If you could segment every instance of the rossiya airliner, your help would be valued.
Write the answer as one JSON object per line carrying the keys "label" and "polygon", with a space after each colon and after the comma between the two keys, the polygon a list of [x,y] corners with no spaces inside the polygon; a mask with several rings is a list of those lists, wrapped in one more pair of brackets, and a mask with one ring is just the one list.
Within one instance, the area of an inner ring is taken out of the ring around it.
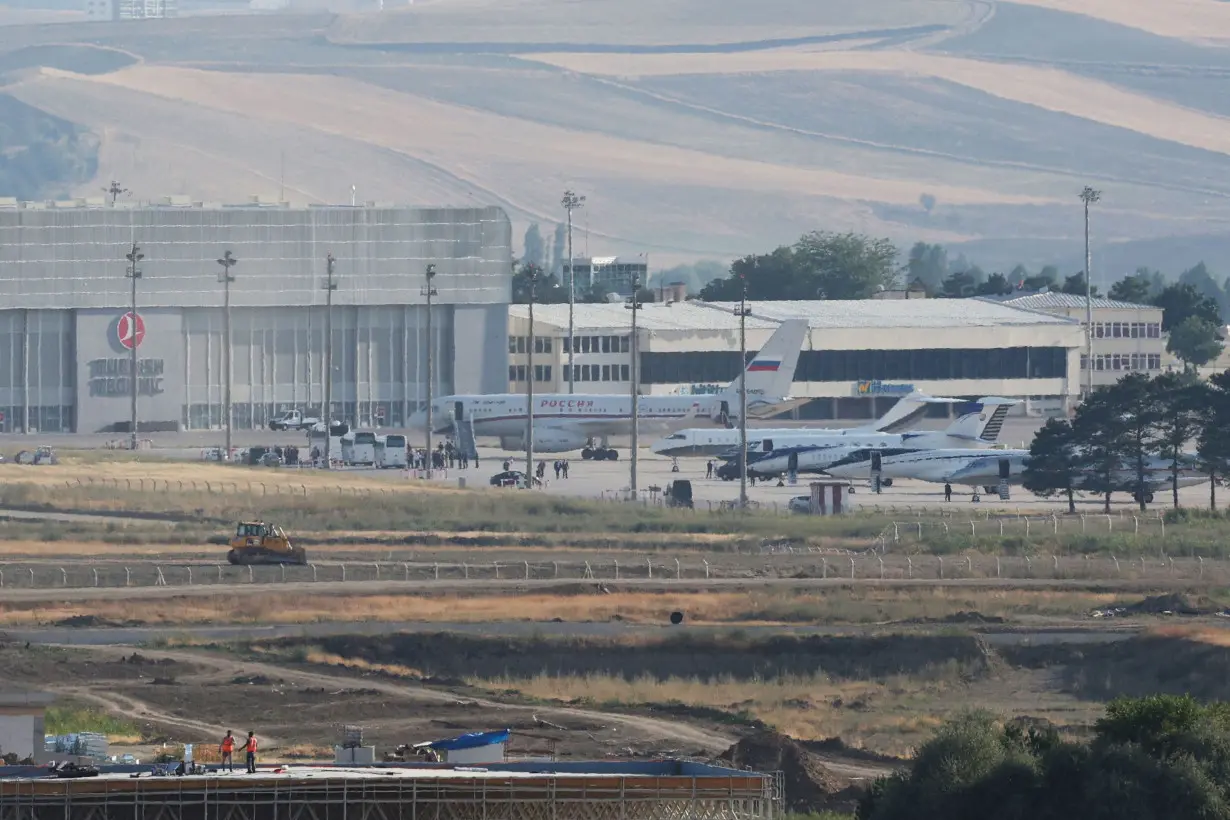
{"label": "rossiya airliner", "polygon": [[[755,354],[742,375],[716,395],[641,396],[638,402],[639,432],[662,433],[706,419],[715,425],[728,426],[738,421],[740,383],[746,378],[748,417],[776,412],[788,400],[808,324],[802,320],[789,320],[782,323],[759,352]],[[624,394],[534,394],[533,447],[537,453],[560,453],[583,449],[583,457],[614,460],[618,454],[607,444],[607,437],[630,434],[632,418],[631,395]],[[525,393],[444,396],[432,402],[434,433],[454,431],[458,423],[469,423],[475,436],[499,437],[502,449],[516,451],[524,449],[527,429],[527,397]],[[411,423],[424,426],[425,413],[417,413]]]}

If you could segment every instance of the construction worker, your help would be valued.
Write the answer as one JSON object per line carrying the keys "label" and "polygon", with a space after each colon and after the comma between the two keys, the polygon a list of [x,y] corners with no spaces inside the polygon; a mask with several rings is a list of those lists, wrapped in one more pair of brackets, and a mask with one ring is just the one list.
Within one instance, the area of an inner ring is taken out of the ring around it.
{"label": "construction worker", "polygon": [[221,758],[220,770],[229,766],[229,771],[233,772],[233,753],[235,746],[235,740],[231,730],[228,730],[220,746]]}
{"label": "construction worker", "polygon": [[254,732],[250,731],[247,738],[244,748],[246,755],[247,773],[256,773],[256,753],[258,746],[258,742],[254,735]]}

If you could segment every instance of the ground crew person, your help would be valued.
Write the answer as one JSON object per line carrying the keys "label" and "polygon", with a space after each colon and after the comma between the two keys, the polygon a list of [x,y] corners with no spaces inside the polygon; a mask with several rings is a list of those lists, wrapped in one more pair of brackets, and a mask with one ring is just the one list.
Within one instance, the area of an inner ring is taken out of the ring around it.
{"label": "ground crew person", "polygon": [[221,760],[220,770],[228,766],[230,771],[233,772],[233,761],[232,757],[235,745],[235,740],[231,730],[228,730],[220,746]]}
{"label": "ground crew person", "polygon": [[258,746],[258,742],[254,735],[254,732],[250,731],[247,738],[244,748],[246,755],[247,773],[256,773],[256,753]]}
{"label": "ground crew person", "polygon": [[945,483],[944,488],[944,497],[946,502],[950,502],[952,494],[952,488],[950,483]]}

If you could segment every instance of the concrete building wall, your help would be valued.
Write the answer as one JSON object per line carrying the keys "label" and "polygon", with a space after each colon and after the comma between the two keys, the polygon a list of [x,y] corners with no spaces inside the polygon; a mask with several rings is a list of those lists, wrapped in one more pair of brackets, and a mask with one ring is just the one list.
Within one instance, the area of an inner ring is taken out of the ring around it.
{"label": "concrete building wall", "polygon": [[0,431],[100,431],[127,429],[131,416],[131,351],[123,338],[132,299],[125,255],[134,236],[143,251],[136,312],[144,334],[137,341],[138,418],[143,427],[219,428],[223,423],[226,336],[217,258],[230,249],[238,260],[231,289],[232,378],[235,428],[262,427],[274,416],[295,408],[321,412],[327,299],[322,287],[327,253],[336,259],[332,315],[333,413],[359,425],[401,425],[426,397],[426,305],[422,288],[427,264],[436,265],[432,342],[436,391],[498,392],[506,385],[507,304],[511,291],[511,227],[500,209],[318,208],[0,208],[0,393]]}
{"label": "concrete building wall", "polygon": [[43,747],[43,714],[40,708],[37,713],[31,713],[28,709],[0,707],[0,754],[16,754],[19,760],[34,758],[38,763]]}

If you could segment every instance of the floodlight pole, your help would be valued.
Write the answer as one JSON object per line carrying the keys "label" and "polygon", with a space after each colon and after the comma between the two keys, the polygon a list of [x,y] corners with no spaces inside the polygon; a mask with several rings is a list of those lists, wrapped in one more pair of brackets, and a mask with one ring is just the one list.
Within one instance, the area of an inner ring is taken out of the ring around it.
{"label": "floodlight pole", "polygon": [[1093,347],[1091,251],[1090,242],[1090,205],[1099,201],[1102,193],[1086,185],[1080,194],[1084,207],[1085,274],[1086,278],[1086,321],[1085,325],[1086,337],[1086,399],[1093,394],[1093,374],[1094,370]]}
{"label": "floodlight pole", "polygon": [[740,510],[746,510],[748,503],[747,489],[748,467],[747,422],[747,390],[746,386],[747,370],[746,320],[750,311],[747,306],[747,278],[741,274],[741,298],[738,312],[740,320],[740,360],[739,393],[740,465],[740,487],[739,506]]}
{"label": "floodlight pole", "polygon": [[239,262],[228,248],[217,262],[223,268],[218,274],[218,279],[224,286],[224,324],[225,346],[224,374],[225,442],[226,460],[231,460],[232,446],[233,408],[232,399],[232,343],[230,285],[236,279],[230,270]]}
{"label": "floodlight pole", "polygon": [[131,293],[129,323],[130,357],[130,378],[131,396],[130,419],[131,428],[130,449],[136,452],[138,445],[138,346],[144,335],[138,331],[137,297],[137,284],[142,275],[139,265],[144,256],[135,240],[126,256],[129,263],[126,269],[126,276],[131,282]]}
{"label": "floodlight pole", "polygon": [[331,469],[331,431],[332,365],[332,296],[338,286],[334,275],[335,259],[330,252],[326,258],[327,276],[322,286],[326,293],[326,315],[324,362],[324,404],[322,418],[325,431],[324,464],[325,469]]}
{"label": "floodlight pole", "polygon": [[566,190],[561,203],[567,213],[567,238],[569,305],[568,352],[568,394],[574,393],[574,373],[575,369],[573,365],[575,341],[574,332],[575,276],[573,260],[572,227],[572,216],[573,210],[583,207],[586,197],[579,196],[570,190]]}
{"label": "floodlight pole", "polygon": [[633,273],[632,284],[632,297],[629,306],[631,310],[631,338],[630,342],[631,360],[630,372],[631,384],[631,449],[630,472],[630,492],[632,501],[637,501],[638,497],[639,424],[639,410],[638,325],[637,320],[638,316],[640,283],[639,273]]}
{"label": "floodlight pole", "polygon": [[536,296],[536,284],[538,277],[537,266],[530,264],[527,269],[527,276],[529,289],[528,298],[528,331],[529,337],[527,341],[527,423],[525,444],[526,450],[526,489],[532,489],[535,476],[533,461],[534,456],[533,445],[534,423],[534,303]]}
{"label": "floodlight pole", "polygon": [[432,325],[432,297],[438,293],[431,283],[436,275],[436,268],[434,264],[428,264],[425,271],[426,285],[419,290],[426,298],[426,353],[427,387],[426,412],[426,474],[429,481],[433,476],[433,453],[432,448],[433,414],[432,408],[434,367]]}

